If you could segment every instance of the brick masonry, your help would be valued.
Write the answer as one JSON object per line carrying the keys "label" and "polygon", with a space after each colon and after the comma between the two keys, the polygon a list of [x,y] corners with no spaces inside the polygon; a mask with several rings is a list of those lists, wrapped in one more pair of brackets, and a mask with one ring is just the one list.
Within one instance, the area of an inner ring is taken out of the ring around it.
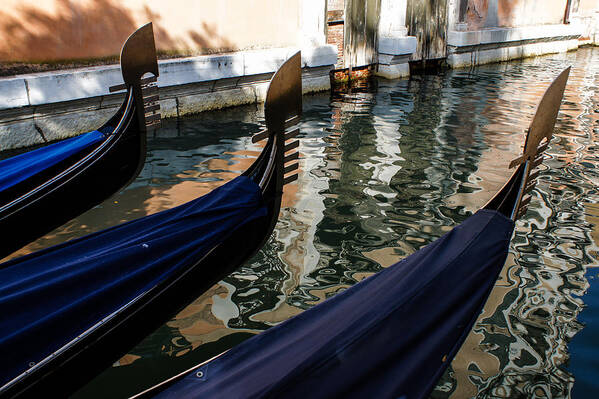
{"label": "brick masonry", "polygon": [[337,62],[336,67],[342,67],[344,63],[343,60],[343,48],[344,28],[344,24],[337,24],[328,26],[327,33],[327,44],[331,44],[337,47]]}
{"label": "brick masonry", "polygon": [[343,55],[344,51],[343,47],[344,41],[344,10],[345,0],[327,0],[327,44],[331,44],[337,47],[337,62],[336,67],[341,68],[344,64]]}

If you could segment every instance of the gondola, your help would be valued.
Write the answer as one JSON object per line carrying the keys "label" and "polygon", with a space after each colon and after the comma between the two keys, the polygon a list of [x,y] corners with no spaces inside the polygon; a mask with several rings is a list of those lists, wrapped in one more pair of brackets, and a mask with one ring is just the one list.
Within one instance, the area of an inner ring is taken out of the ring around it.
{"label": "gondola", "polygon": [[[142,27],[131,35],[123,46],[121,54],[121,69],[125,84],[112,87],[110,91],[127,90],[125,100],[115,114],[97,130],[0,161],[0,231],[2,235],[0,242],[0,260],[6,256],[101,202],[130,182],[137,176],[145,160],[146,146],[146,128],[160,124],[159,106],[155,83],[159,75],[152,27],[151,23]],[[144,73],[153,75],[144,78]]]}
{"label": "gondola", "polygon": [[569,72],[569,67],[556,78],[543,97],[528,132],[523,155],[509,165],[517,168],[505,186],[481,209],[447,234],[396,264],[358,283],[339,294],[290,319],[255,336],[221,355],[133,397],[179,398],[402,398],[406,399],[427,398],[472,328],[505,262],[516,219],[526,212],[538,173],[535,169],[542,163],[543,154],[550,140]]}
{"label": "gondola", "polygon": [[301,57],[298,53],[287,61],[271,79],[265,105],[266,129],[253,136],[253,142],[268,138],[260,155],[242,175],[201,197],[180,206],[98,232],[4,263],[0,271],[0,353],[3,365],[0,369],[0,397],[65,397],[111,364],[142,339],[254,254],[268,239],[278,218],[283,186],[297,179],[299,141],[293,139],[300,131],[295,127],[301,115]]}

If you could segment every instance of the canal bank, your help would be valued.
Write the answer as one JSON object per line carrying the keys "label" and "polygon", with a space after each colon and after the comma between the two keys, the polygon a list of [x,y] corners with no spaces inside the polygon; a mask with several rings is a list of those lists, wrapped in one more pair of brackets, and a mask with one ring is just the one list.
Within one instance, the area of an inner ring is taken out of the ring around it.
{"label": "canal bank", "polygon": [[[300,179],[286,187],[284,204],[274,236],[255,257],[200,297],[81,391],[79,397],[125,397],[234,346],[242,340],[299,313],[402,258],[438,238],[487,201],[511,173],[506,164],[517,155],[537,102],[548,84],[566,65],[573,68],[546,163],[534,192],[529,212],[517,225],[510,256],[481,317],[435,391],[433,398],[502,397],[565,397],[580,382],[571,346],[579,337],[589,301],[584,295],[590,295],[599,280],[592,267],[598,264],[596,216],[598,174],[596,146],[598,49],[588,48],[568,53],[418,76],[409,81],[376,79],[371,90],[332,98],[325,93],[306,96],[300,129]],[[262,106],[246,105],[164,121],[164,127],[149,136],[147,162],[138,178],[122,192],[25,249],[33,251],[177,205],[209,191],[242,172],[261,148],[251,141],[251,135],[264,127]],[[581,349],[591,354],[594,347],[583,342]]]}
{"label": "canal bank", "polygon": [[[10,12],[0,15],[0,51],[0,62],[28,61],[42,62],[115,56],[123,40],[136,27],[149,20],[154,21],[158,53],[179,57],[186,54],[201,54],[191,57],[161,60],[159,81],[162,119],[215,109],[262,101],[268,79],[287,56],[298,49],[302,49],[304,93],[330,90],[329,73],[332,69],[368,68],[378,75],[390,79],[410,76],[410,64],[443,63],[455,68],[574,50],[581,44],[597,44],[599,28],[599,4],[591,0],[551,0],[544,2],[529,0],[436,0],[428,2],[417,0],[258,0],[250,4],[233,0],[225,0],[217,5],[206,1],[184,0],[171,7],[155,0],[141,6],[138,1],[91,0],[77,3],[48,0],[9,0]],[[43,144],[85,132],[103,123],[122,100],[122,95],[109,94],[108,87],[122,82],[117,65],[0,78],[0,151]]]}
{"label": "canal bank", "polygon": [[[0,79],[0,150],[4,150],[31,146],[61,139],[82,133],[101,125],[114,113],[124,98],[124,94],[110,94],[109,87],[123,83],[119,65],[112,65],[24,75]],[[267,85],[273,73],[285,60],[299,49],[295,48],[279,48],[275,49],[248,51],[229,54],[191,57],[160,61],[158,82],[161,118],[171,118],[216,109],[264,101]],[[329,74],[336,60],[336,52],[331,45],[302,49],[303,92],[307,93],[330,90]]]}
{"label": "canal bank", "polygon": [[[424,2],[419,0],[257,0],[251,4],[234,0],[224,0],[217,4],[202,0],[183,0],[172,7],[153,0],[142,6],[136,1],[89,0],[78,3],[49,0],[7,0],[10,11],[0,16],[0,53],[0,62],[26,61],[51,63],[63,60],[87,60],[116,55],[122,42],[137,26],[150,20],[154,23],[156,44],[159,54],[175,57],[194,54],[190,57],[160,60],[159,92],[162,118],[171,118],[204,111],[263,101],[268,79],[285,58],[295,51],[302,49],[304,93],[330,90],[330,70],[368,70],[389,80],[410,76],[410,65],[444,64],[457,68],[574,50],[583,44],[597,44],[599,40],[599,3],[594,0],[550,0],[543,2],[532,0],[436,0]],[[122,101],[122,95],[109,94],[108,87],[122,83],[118,66],[110,65],[0,78],[0,151],[38,145],[86,132],[102,124]]]}

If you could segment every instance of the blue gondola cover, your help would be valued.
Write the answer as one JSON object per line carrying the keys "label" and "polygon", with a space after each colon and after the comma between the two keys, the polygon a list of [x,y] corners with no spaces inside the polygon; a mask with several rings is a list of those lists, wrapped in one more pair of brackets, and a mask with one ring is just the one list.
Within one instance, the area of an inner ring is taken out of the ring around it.
{"label": "blue gondola cover", "polygon": [[258,397],[305,398],[426,398],[468,334],[488,296],[506,259],[513,227],[513,221],[494,211],[481,210],[444,236],[398,263],[364,280],[332,298],[252,338],[192,372],[159,394],[158,398],[254,398]]}
{"label": "blue gondola cover", "polygon": [[183,205],[74,240],[7,262],[0,267],[0,357],[2,364],[0,371],[0,387],[29,368],[30,363],[37,363],[109,315],[122,307],[167,277],[179,272],[192,259],[197,259],[231,234],[235,229],[256,218],[268,215],[259,186],[247,177],[240,176],[206,195]]}
{"label": "blue gondola cover", "polygon": [[5,190],[29,178],[50,168],[69,157],[89,148],[103,141],[106,137],[102,132],[96,130],[31,151],[0,161],[0,191]]}

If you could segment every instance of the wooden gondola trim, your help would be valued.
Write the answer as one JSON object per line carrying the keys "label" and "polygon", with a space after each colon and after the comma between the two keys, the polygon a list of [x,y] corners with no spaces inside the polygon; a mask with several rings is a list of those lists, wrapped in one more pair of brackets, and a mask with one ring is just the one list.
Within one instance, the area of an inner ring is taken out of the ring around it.
{"label": "wooden gondola trim", "polygon": [[[269,132],[268,129],[263,129],[257,133],[253,136],[252,137],[252,143],[256,143],[262,140],[267,138],[269,136]],[[300,116],[295,116],[285,121],[285,129],[287,129],[291,127],[296,125],[300,120]]]}
{"label": "wooden gondola trim", "polygon": [[299,152],[295,152],[295,153],[290,154],[284,157],[284,163],[286,163],[293,160],[299,159]]}
{"label": "wooden gondola trim", "polygon": [[285,134],[285,140],[288,140],[293,138],[297,136],[298,136],[299,132],[300,132],[299,128],[297,128]]}
{"label": "wooden gondola trim", "polygon": [[154,114],[146,116],[146,123],[149,124],[158,121],[160,121],[160,114]]}
{"label": "wooden gondola trim", "polygon": [[299,140],[297,140],[285,145],[284,150],[284,152],[287,152],[294,149],[299,147]]}
{"label": "wooden gondola trim", "polygon": [[541,165],[543,162],[545,158],[543,155],[540,156],[534,159],[531,165],[531,168],[534,169]]}
{"label": "wooden gondola trim", "polygon": [[142,87],[142,96],[145,98],[149,97],[153,95],[157,95],[158,93],[158,88],[155,86],[151,86],[147,87]]}
{"label": "wooden gondola trim", "polygon": [[146,113],[150,113],[155,111],[160,110],[160,104],[158,103],[144,107],[145,114]]}
{"label": "wooden gondola trim", "polygon": [[[127,88],[125,83],[121,84],[112,86],[109,87],[109,92],[111,93],[124,90]],[[157,82],[157,78],[156,76],[152,76],[150,77],[141,79],[140,82],[141,85],[148,85],[151,83]]]}
{"label": "wooden gondola trim", "polygon": [[526,194],[530,193],[535,187],[537,182],[535,181],[527,181],[527,184],[525,188],[523,193]]}
{"label": "wooden gondola trim", "polygon": [[290,183],[298,179],[298,174],[295,174],[288,176],[284,178],[283,185],[289,184]]}
{"label": "wooden gondola trim", "polygon": [[159,96],[157,95],[151,95],[153,96],[145,97],[144,98],[144,105],[148,104],[149,105],[152,103],[156,102],[159,100]]}
{"label": "wooden gondola trim", "polygon": [[528,206],[520,206],[518,211],[516,219],[518,219],[524,216],[528,210]]}
{"label": "wooden gondola trim", "polygon": [[534,170],[534,171],[530,173],[528,179],[529,181],[536,180],[539,175],[540,175],[540,171],[538,170]]}
{"label": "wooden gondola trim", "polygon": [[284,168],[284,174],[286,174],[293,171],[298,169],[299,167],[299,163],[295,163],[290,165],[289,165]]}

